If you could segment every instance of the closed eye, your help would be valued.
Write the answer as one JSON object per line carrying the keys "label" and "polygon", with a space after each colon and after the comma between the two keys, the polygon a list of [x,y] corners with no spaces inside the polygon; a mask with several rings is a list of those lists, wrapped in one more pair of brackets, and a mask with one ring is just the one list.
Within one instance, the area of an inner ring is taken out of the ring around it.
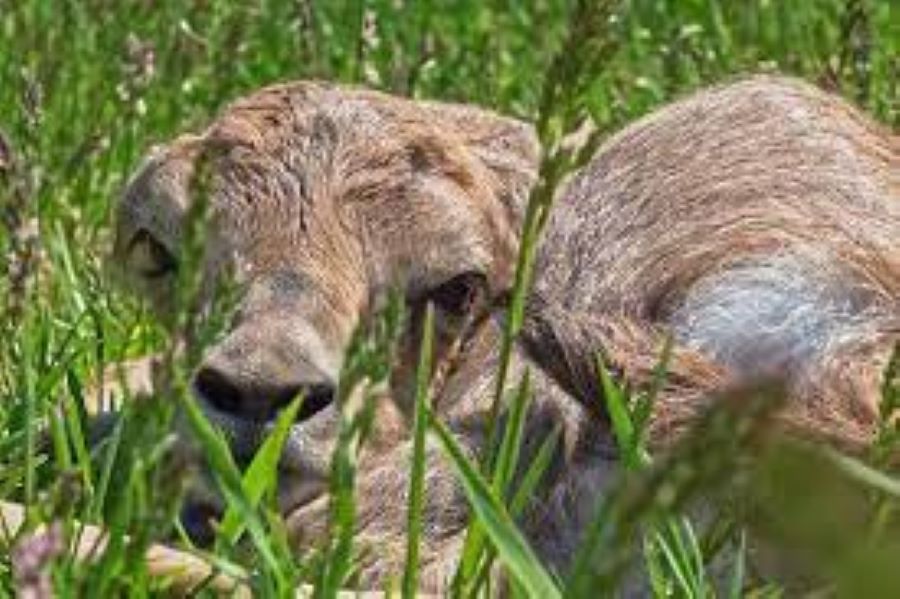
{"label": "closed eye", "polygon": [[168,248],[145,229],[140,229],[131,240],[128,247],[128,256],[129,266],[141,277],[147,279],[158,279],[173,273],[177,270],[177,261],[174,255]]}

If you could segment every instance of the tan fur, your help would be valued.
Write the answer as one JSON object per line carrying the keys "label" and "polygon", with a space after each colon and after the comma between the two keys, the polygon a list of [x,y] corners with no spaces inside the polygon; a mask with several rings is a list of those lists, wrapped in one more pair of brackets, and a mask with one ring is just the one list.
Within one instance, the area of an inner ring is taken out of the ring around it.
{"label": "tan fur", "polygon": [[[648,116],[611,139],[562,195],[544,240],[535,294],[553,313],[548,319],[561,338],[587,328],[577,345],[600,345],[613,354],[612,361],[634,379],[644,378],[649,359],[644,349],[604,341],[605,329],[638,331],[648,342],[663,331],[675,331],[677,360],[705,358],[708,368],[737,379],[768,374],[788,374],[795,398],[788,417],[807,431],[858,444],[867,439],[876,413],[880,376],[898,333],[897,302],[900,292],[900,144],[897,137],[867,120],[844,101],[800,82],[770,77],[758,77],[703,92]],[[697,394],[705,394],[718,380],[687,375],[687,388],[670,394],[659,410],[657,425],[666,430],[690,417]],[[610,324],[579,324],[600,318]]]}
{"label": "tan fur", "polygon": [[[598,350],[617,374],[635,386],[646,383],[669,330],[676,339],[668,380],[654,422],[655,440],[665,443],[691,420],[713,390],[761,375],[789,376],[794,398],[783,419],[802,430],[858,447],[872,430],[880,369],[896,336],[900,225],[900,151],[896,137],[872,124],[842,101],[796,81],[762,77],[708,90],[664,108],[617,134],[561,193],[542,246],[526,326],[514,357],[511,382],[530,367],[536,394],[527,425],[523,463],[554,426],[562,428],[563,442],[536,505],[522,524],[540,554],[552,567],[565,568],[599,494],[616,467],[613,443],[605,426],[593,365]],[[470,107],[412,101],[325,83],[296,83],[268,88],[231,105],[200,135],[183,137],[152,153],[130,185],[119,207],[116,259],[126,272],[147,268],[162,246],[175,255],[190,201],[189,182],[199,156],[210,156],[213,176],[205,264],[208,280],[230,268],[243,292],[236,321],[225,337],[209,350],[196,375],[197,400],[229,433],[238,456],[251,454],[265,430],[265,420],[292,391],[334,385],[352,329],[381,305],[391,286],[403,291],[414,315],[398,374],[376,413],[377,441],[364,455],[359,484],[359,540],[375,548],[364,560],[359,584],[370,587],[399,572],[404,558],[405,500],[410,447],[407,432],[409,382],[416,353],[416,327],[425,301],[462,274],[474,297],[465,315],[438,313],[438,368],[464,334],[462,349],[433,402],[469,452],[482,449],[497,360],[499,319],[476,319],[510,288],[523,209],[536,167],[537,145],[527,125]],[[333,404],[295,424],[283,461],[281,500],[300,551],[319,541],[328,527],[324,477],[337,423]],[[454,565],[466,519],[465,499],[433,448],[429,448],[422,587],[440,591]],[[173,275],[131,279],[164,312]],[[749,329],[767,351],[757,355],[743,339]]]}

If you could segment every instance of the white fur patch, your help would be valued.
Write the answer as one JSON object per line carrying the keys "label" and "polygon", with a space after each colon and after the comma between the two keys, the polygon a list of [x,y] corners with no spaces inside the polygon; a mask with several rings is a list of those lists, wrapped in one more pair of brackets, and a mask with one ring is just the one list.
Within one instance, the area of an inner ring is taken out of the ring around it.
{"label": "white fur patch", "polygon": [[745,376],[784,371],[790,372],[812,362],[829,348],[870,334],[875,326],[872,297],[863,286],[848,284],[853,278],[840,270],[836,260],[830,264],[792,255],[761,257],[707,276],[696,283],[670,320],[676,338]]}

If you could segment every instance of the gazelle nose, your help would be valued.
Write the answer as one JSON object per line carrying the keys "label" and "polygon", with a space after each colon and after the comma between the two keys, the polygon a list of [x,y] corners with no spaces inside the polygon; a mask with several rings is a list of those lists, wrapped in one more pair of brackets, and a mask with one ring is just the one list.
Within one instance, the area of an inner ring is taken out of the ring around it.
{"label": "gazelle nose", "polygon": [[302,394],[304,398],[297,419],[303,421],[315,415],[330,405],[334,399],[335,389],[331,383],[317,382],[264,383],[254,380],[249,380],[238,375],[232,376],[220,369],[213,366],[203,366],[195,374],[193,383],[196,393],[217,410],[243,420],[266,421],[273,419],[281,409],[285,407],[298,396]]}

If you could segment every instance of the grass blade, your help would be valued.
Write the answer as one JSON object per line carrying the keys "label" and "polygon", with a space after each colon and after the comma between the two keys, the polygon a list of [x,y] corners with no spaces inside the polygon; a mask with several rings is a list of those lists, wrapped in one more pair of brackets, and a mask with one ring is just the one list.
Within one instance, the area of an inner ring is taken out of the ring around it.
{"label": "grass blade", "polygon": [[464,454],[462,450],[451,434],[441,422],[430,418],[430,427],[436,436],[456,472],[476,516],[496,548],[498,556],[512,575],[531,596],[549,599],[560,598],[560,592],[555,583],[538,559],[491,488]]}
{"label": "grass blade", "polygon": [[101,470],[100,478],[96,488],[96,493],[93,498],[93,510],[92,515],[93,519],[99,519],[105,507],[109,484],[122,440],[124,425],[130,413],[126,412],[122,416],[114,425],[113,431],[108,442]]}
{"label": "grass blade", "polygon": [[606,406],[618,447],[628,456],[626,462],[630,469],[638,465],[633,460],[635,437],[635,431],[625,394],[613,380],[599,353],[596,359],[599,376]]}
{"label": "grass blade", "polygon": [[510,513],[515,519],[523,513],[543,476],[546,472],[557,450],[562,432],[562,428],[558,425],[551,432],[543,442],[532,460],[510,502]]}
{"label": "grass blade", "polygon": [[407,517],[407,554],[402,586],[403,597],[409,599],[415,597],[418,588],[419,546],[422,527],[422,512],[424,499],[425,445],[425,435],[428,424],[429,384],[432,370],[434,311],[430,302],[426,308],[416,381],[413,433],[413,447]]}
{"label": "grass blade", "polygon": [[739,543],[735,558],[734,569],[731,578],[728,595],[729,599],[741,599],[745,585],[746,553],[746,534],[742,531],[739,537]]}
{"label": "grass blade", "polygon": [[53,453],[59,469],[65,471],[70,469],[72,464],[72,457],[65,427],[62,407],[58,405],[49,407],[48,414],[48,418],[51,438],[53,446]]}
{"label": "grass blade", "polygon": [[824,455],[837,469],[856,481],[895,499],[900,499],[900,481],[868,465],[853,457],[831,450],[823,450]]}
{"label": "grass blade", "polygon": [[[516,467],[524,430],[525,418],[531,397],[530,374],[526,371],[518,387],[493,471],[492,485],[498,496],[506,498],[509,485]],[[454,586],[457,592],[467,596],[477,591],[484,579],[483,573],[490,568],[492,552],[485,552],[485,534],[474,518],[470,523],[464,543],[460,564],[454,579]],[[474,581],[474,586],[469,586],[464,592],[460,586],[463,580]]]}
{"label": "grass blade", "polygon": [[696,595],[693,592],[694,585],[691,582],[691,578],[690,573],[684,562],[684,553],[677,540],[672,538],[673,535],[666,535],[661,527],[656,532],[652,534],[652,541],[662,554],[668,567],[668,571],[673,575],[680,589],[683,596],[692,597]]}
{"label": "grass blade", "polygon": [[240,473],[232,458],[228,445],[207,420],[196,403],[183,398],[181,404],[210,464],[214,476],[229,506],[236,510],[250,533],[256,547],[269,567],[279,588],[285,588],[287,581],[280,565],[272,549],[261,520],[252,503],[245,494]]}
{"label": "grass blade", "polygon": [[88,498],[93,494],[93,486],[92,465],[84,431],[82,425],[82,418],[78,409],[78,402],[83,403],[80,398],[81,389],[76,376],[70,371],[68,375],[69,388],[70,392],[63,395],[63,417],[70,434],[74,449],[76,463]]}
{"label": "grass blade", "polygon": [[[242,488],[251,506],[255,509],[263,497],[277,488],[278,467],[283,447],[303,400],[302,397],[298,397],[279,414],[273,429],[257,452],[242,478]],[[230,544],[235,544],[246,527],[236,506],[230,505],[223,518],[218,531],[219,536]]]}
{"label": "grass blade", "polygon": [[[562,430],[560,426],[556,426],[541,444],[523,475],[520,483],[509,503],[509,512],[513,519],[517,519],[522,515],[549,466],[555,455]],[[479,571],[472,584],[468,585],[468,595],[477,594],[487,580],[493,559],[481,559]],[[492,557],[494,553],[490,547],[487,551]]]}
{"label": "grass blade", "polygon": [[530,373],[526,370],[517,389],[499,451],[497,463],[494,469],[494,489],[500,497],[505,497],[517,465],[524,432],[525,421],[532,395],[530,377]]}

